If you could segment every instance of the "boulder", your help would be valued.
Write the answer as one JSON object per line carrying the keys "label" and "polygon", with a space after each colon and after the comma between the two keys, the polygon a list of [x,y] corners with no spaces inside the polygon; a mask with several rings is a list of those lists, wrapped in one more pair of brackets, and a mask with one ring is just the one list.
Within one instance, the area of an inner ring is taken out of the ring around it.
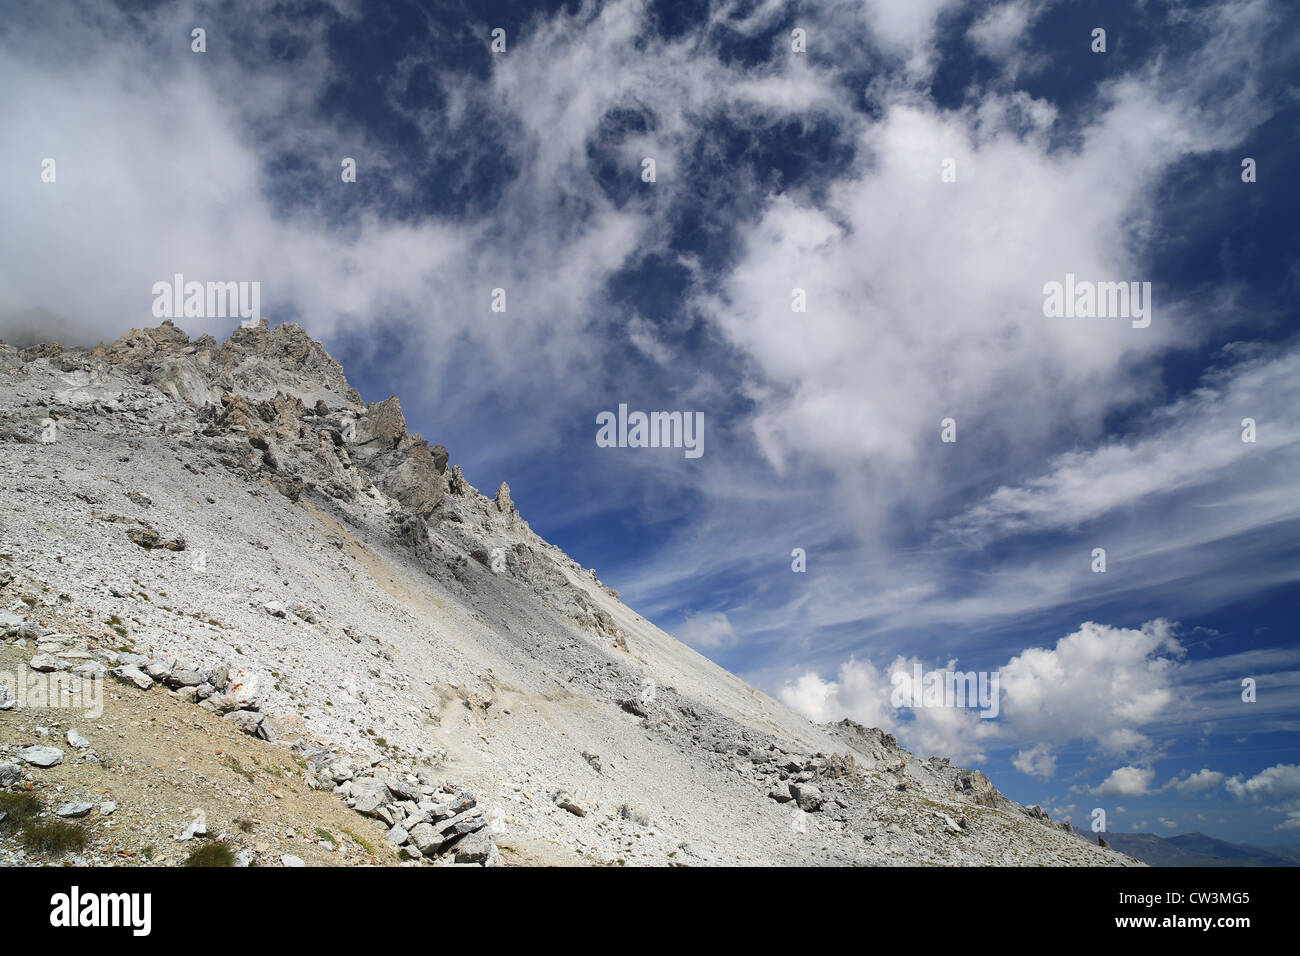
{"label": "boulder", "polygon": [[154,680],[133,665],[123,665],[113,669],[112,674],[121,681],[133,684],[142,690],[146,690],[153,686]]}
{"label": "boulder", "polygon": [[255,711],[237,710],[226,714],[225,718],[235,725],[241,732],[265,740],[270,740],[269,730],[266,725],[265,714]]}
{"label": "boulder", "polygon": [[425,856],[431,856],[435,854],[443,841],[441,836],[433,825],[425,823],[416,826],[409,831],[409,843]]}
{"label": "boulder", "polygon": [[814,812],[820,809],[824,801],[823,794],[816,785],[806,782],[792,783],[788,785],[792,797],[802,811],[809,812]]}
{"label": "boulder", "polygon": [[31,765],[44,768],[56,766],[62,763],[64,758],[64,752],[58,748],[38,745],[29,747],[19,751],[18,755],[22,760]]}
{"label": "boulder", "polygon": [[501,864],[500,855],[494,839],[485,832],[477,832],[466,836],[456,844],[454,851],[454,862],[465,864],[479,864],[485,866],[496,866]]}
{"label": "boulder", "polygon": [[561,790],[554,794],[553,799],[557,806],[578,817],[585,817],[586,811],[573,797],[568,791]]}
{"label": "boulder", "polygon": [[353,809],[364,815],[381,818],[381,813],[388,803],[393,803],[393,795],[383,781],[375,777],[368,777],[352,781],[350,785]]}

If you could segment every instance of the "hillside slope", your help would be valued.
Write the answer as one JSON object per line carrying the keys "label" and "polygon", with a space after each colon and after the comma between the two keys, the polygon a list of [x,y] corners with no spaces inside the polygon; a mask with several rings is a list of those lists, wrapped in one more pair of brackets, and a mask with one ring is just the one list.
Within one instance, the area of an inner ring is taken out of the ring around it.
{"label": "hillside slope", "polygon": [[[1135,864],[999,794],[983,774],[908,754],[890,735],[851,724],[815,726],[650,624],[595,576],[532,532],[503,485],[491,498],[478,493],[441,448],[409,434],[397,398],[365,406],[336,362],[297,326],[260,323],[220,343],[207,336],[194,341],[168,322],[91,351],[0,346],[0,630],[6,633],[9,688],[0,690],[0,785],[94,804],[97,774],[109,775],[119,808],[134,801],[128,761],[107,759],[127,738],[162,734],[149,710],[198,709],[193,722],[173,718],[173,746],[137,749],[136,768],[177,773],[186,747],[223,751],[221,735],[258,750],[275,774],[245,775],[248,785],[200,787],[215,835],[244,850],[243,861],[277,862],[286,854],[282,830],[339,829],[295,819],[286,801],[344,801],[369,829],[341,847],[311,839],[310,862],[390,862],[399,852],[419,863],[836,864]],[[104,718],[23,706],[21,680],[106,678]],[[96,806],[80,818],[93,834],[83,862],[122,862],[122,824]],[[233,825],[246,801],[276,808],[274,837],[251,838]],[[64,762],[45,769],[26,759],[33,743],[60,749]],[[32,860],[0,826],[0,844],[11,863]],[[156,813],[186,820],[193,791]],[[62,739],[74,725],[90,746],[73,748]],[[295,792],[264,800],[266,790],[291,785]],[[209,773],[235,774],[219,760]]]}

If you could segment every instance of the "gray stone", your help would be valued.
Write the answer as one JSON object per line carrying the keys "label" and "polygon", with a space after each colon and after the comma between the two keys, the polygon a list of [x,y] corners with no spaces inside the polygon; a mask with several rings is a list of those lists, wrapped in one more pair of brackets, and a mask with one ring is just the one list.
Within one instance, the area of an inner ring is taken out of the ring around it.
{"label": "gray stone", "polygon": [[207,835],[206,825],[200,821],[194,821],[189,825],[178,839],[180,841],[187,841],[195,837],[203,837]]}
{"label": "gray stone", "polygon": [[259,712],[242,710],[236,710],[225,715],[225,719],[231,722],[237,729],[246,734],[266,740],[270,739],[269,731],[266,725],[265,715]]}
{"label": "gray stone", "polygon": [[386,815],[385,806],[393,801],[392,795],[385,783],[374,776],[352,781],[350,785],[353,802],[353,809],[364,815],[382,818],[381,813]]}
{"label": "gray stone", "polygon": [[160,682],[164,682],[171,674],[175,667],[175,661],[171,659],[152,659],[143,668],[144,672],[154,680]]}
{"label": "gray stone", "polygon": [[409,843],[424,855],[429,856],[433,855],[442,844],[443,840],[438,831],[431,824],[420,824],[409,831]]}
{"label": "gray stone", "polygon": [[642,826],[651,826],[651,821],[650,816],[646,813],[633,805],[624,803],[620,809],[620,816],[624,819]]}
{"label": "gray stone", "polygon": [[67,665],[49,654],[38,654],[30,660],[29,665],[31,669],[40,672],[50,672],[65,669]]}
{"label": "gray stone", "polygon": [[174,688],[187,687],[197,687],[204,682],[198,670],[190,668],[177,666],[166,679],[167,685]]}
{"label": "gray stone", "polygon": [[499,852],[495,842],[491,836],[485,832],[477,832],[466,836],[456,844],[454,851],[454,862],[459,863],[468,863],[486,866],[498,866],[501,862]]}
{"label": "gray stone", "polygon": [[36,766],[46,768],[56,766],[62,763],[64,758],[64,752],[58,748],[46,746],[33,746],[19,751],[19,757],[27,763]]}
{"label": "gray stone", "polygon": [[22,776],[22,772],[19,765],[11,762],[0,762],[0,787],[8,787],[18,782]]}
{"label": "gray stone", "polygon": [[281,862],[283,866],[297,868],[305,867],[307,863],[297,856],[285,854],[281,858]]}
{"label": "gray stone", "polygon": [[70,802],[62,805],[55,810],[57,816],[65,818],[76,818],[83,817],[89,814],[93,808],[93,804],[89,802]]}
{"label": "gray stone", "polygon": [[553,798],[555,803],[562,809],[576,816],[582,817],[586,815],[586,811],[573,797],[568,791],[561,790],[556,793]]}
{"label": "gray stone", "polygon": [[406,781],[396,774],[387,774],[385,778],[385,783],[393,795],[402,800],[419,801],[421,794],[418,782]]}
{"label": "gray stone", "polygon": [[438,830],[446,843],[459,837],[479,830],[485,827],[487,822],[480,811],[471,809],[438,825]]}
{"label": "gray stone", "polygon": [[799,807],[806,812],[813,812],[819,810],[824,802],[824,798],[819,788],[811,783],[803,782],[797,782],[789,785],[791,795]]}
{"label": "gray stone", "polygon": [[77,749],[89,749],[91,745],[90,741],[82,735],[75,729],[70,729],[66,735],[67,744]]}
{"label": "gray stone", "polygon": [[143,691],[152,687],[154,683],[153,679],[133,665],[122,665],[112,671],[113,676],[123,681],[134,685]]}

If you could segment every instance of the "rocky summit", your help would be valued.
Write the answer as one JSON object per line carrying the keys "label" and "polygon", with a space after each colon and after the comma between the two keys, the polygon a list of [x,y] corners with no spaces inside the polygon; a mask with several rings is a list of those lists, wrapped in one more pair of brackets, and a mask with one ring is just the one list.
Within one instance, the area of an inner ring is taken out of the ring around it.
{"label": "rocky summit", "polygon": [[890,734],[848,722],[817,726],[707,660],[625,606],[614,589],[533,532],[504,484],[490,497],[478,492],[443,448],[409,432],[398,397],[366,405],[335,360],[297,325],[258,323],[221,342],[164,323],[92,349],[0,347],[0,861],[7,864],[156,865],[210,858],[234,865],[1131,865],[1136,862],[1004,797],[984,774],[906,752]]}

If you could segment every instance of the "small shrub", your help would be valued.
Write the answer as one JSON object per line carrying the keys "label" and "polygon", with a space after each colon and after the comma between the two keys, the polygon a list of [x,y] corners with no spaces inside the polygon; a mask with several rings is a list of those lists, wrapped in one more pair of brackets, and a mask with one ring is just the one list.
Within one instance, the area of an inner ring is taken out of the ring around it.
{"label": "small shrub", "polygon": [[89,834],[85,827],[63,821],[41,821],[33,820],[24,825],[21,834],[21,841],[27,852],[59,855],[84,849],[88,841]]}
{"label": "small shrub", "polygon": [[188,867],[233,867],[235,854],[230,845],[220,841],[213,841],[197,847],[189,854],[184,863]]}
{"label": "small shrub", "polygon": [[0,826],[20,825],[35,817],[40,811],[42,807],[41,801],[33,795],[26,793],[16,793],[0,792],[0,812],[6,813],[6,818]]}

